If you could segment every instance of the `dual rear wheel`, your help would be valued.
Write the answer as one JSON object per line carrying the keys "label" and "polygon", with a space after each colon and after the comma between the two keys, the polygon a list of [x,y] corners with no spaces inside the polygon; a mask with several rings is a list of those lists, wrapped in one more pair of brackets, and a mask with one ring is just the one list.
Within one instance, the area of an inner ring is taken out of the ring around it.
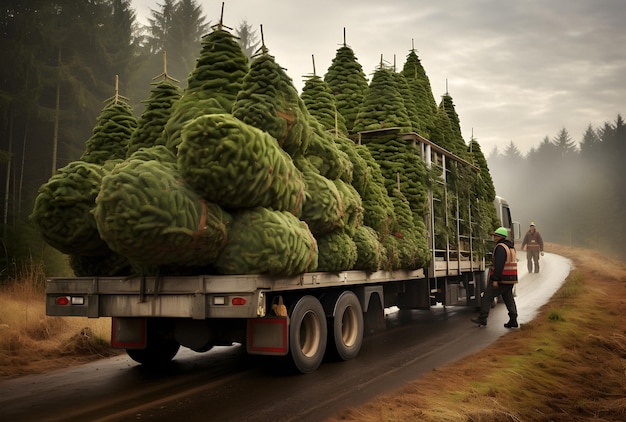
{"label": "dual rear wheel", "polygon": [[309,295],[301,297],[296,303],[290,314],[289,339],[289,353],[287,357],[290,361],[294,369],[301,373],[307,373],[315,371],[320,365],[328,350],[328,355],[344,360],[352,359],[357,356],[362,346],[364,327],[362,307],[357,296],[352,291],[344,291],[333,301],[328,318],[322,304],[316,297]]}

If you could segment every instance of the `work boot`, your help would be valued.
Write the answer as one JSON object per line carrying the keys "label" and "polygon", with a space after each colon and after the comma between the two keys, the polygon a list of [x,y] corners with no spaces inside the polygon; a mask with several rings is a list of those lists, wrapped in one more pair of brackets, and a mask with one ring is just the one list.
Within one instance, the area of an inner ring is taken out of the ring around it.
{"label": "work boot", "polygon": [[480,326],[487,326],[487,316],[481,315],[477,316],[479,317],[473,318],[470,321]]}
{"label": "work boot", "polygon": [[504,325],[505,328],[518,328],[519,326],[518,322],[517,321],[517,315],[515,314],[509,314],[509,321],[506,323]]}

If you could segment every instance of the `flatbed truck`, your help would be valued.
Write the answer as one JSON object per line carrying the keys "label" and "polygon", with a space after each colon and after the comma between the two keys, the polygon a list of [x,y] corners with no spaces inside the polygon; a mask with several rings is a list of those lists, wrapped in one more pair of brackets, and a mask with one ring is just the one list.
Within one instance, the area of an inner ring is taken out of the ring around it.
{"label": "flatbed truck", "polygon": [[[344,360],[355,358],[361,349],[364,335],[385,329],[385,308],[426,309],[438,305],[479,307],[489,261],[488,253],[475,253],[472,243],[486,242],[485,233],[462,233],[458,229],[456,239],[448,239],[444,248],[437,247],[435,241],[436,229],[432,215],[437,204],[430,194],[430,215],[425,218],[431,255],[428,265],[422,268],[375,272],[355,271],[303,273],[292,277],[278,277],[266,275],[209,275],[140,277],[55,277],[47,280],[46,311],[48,316],[106,317],[112,320],[111,345],[116,348],[124,348],[133,360],[145,365],[160,365],[173,359],[181,345],[200,353],[215,346],[241,343],[249,354],[265,355],[278,362],[277,367],[304,373],[314,372],[326,356]],[[473,165],[415,133],[402,134],[402,138],[417,148],[428,167],[435,165],[441,170],[444,189],[448,163],[467,166]],[[493,203],[502,225],[518,234],[520,228],[512,220],[508,203],[498,196]],[[460,216],[448,216],[448,223],[461,227]]]}

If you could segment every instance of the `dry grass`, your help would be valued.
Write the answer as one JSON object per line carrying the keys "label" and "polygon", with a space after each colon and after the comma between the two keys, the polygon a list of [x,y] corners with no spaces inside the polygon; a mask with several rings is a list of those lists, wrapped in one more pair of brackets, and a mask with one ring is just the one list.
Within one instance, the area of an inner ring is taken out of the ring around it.
{"label": "dry grass", "polygon": [[610,259],[593,251],[550,245],[549,251],[572,259],[575,267],[562,287],[533,321],[499,339],[492,347],[450,365],[434,370],[419,380],[391,394],[383,396],[361,407],[347,410],[330,421],[451,421],[626,421],[626,327],[624,313],[626,302],[626,266],[621,262]]}
{"label": "dry grass", "polygon": [[119,353],[110,348],[110,319],[67,318],[49,317],[45,316],[45,296],[43,286],[43,277],[40,269],[34,266],[18,280],[12,280],[0,287],[0,377],[8,377],[33,373],[37,373],[90,361]]}

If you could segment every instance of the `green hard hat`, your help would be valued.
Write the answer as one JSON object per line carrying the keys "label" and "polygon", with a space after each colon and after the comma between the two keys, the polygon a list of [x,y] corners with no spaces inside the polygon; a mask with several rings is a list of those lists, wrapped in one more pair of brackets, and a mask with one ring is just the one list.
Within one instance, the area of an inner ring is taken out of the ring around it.
{"label": "green hard hat", "polygon": [[504,227],[500,227],[497,229],[492,233],[490,234],[495,235],[499,235],[505,237],[509,236],[508,235],[508,230]]}

